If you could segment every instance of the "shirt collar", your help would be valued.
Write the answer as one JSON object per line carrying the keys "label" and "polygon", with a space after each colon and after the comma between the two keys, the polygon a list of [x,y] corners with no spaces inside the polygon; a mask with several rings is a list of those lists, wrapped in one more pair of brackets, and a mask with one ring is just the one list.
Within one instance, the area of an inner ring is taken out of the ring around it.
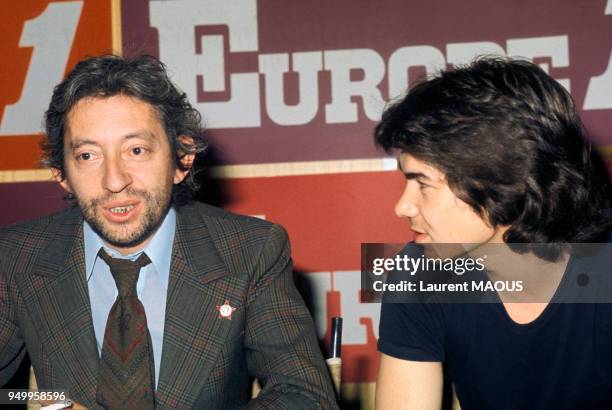
{"label": "shirt collar", "polygon": [[[171,207],[164,218],[162,223],[152,239],[142,251],[139,251],[132,255],[128,255],[128,259],[138,255],[143,251],[147,254],[158,273],[165,288],[167,288],[168,283],[172,252],[172,248],[176,229],[176,211]],[[99,249],[103,247],[113,256],[117,256],[116,252],[106,247],[100,237],[91,227],[86,220],[83,224],[85,263],[88,281],[93,271]]]}

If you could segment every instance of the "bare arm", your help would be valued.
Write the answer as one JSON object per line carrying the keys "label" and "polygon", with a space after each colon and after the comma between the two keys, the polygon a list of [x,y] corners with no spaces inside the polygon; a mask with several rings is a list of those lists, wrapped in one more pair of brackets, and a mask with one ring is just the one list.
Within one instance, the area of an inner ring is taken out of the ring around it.
{"label": "bare arm", "polygon": [[407,410],[439,410],[442,404],[443,378],[442,364],[438,362],[422,362],[406,360],[395,358],[382,353],[376,387],[376,410],[393,410],[398,409]]}

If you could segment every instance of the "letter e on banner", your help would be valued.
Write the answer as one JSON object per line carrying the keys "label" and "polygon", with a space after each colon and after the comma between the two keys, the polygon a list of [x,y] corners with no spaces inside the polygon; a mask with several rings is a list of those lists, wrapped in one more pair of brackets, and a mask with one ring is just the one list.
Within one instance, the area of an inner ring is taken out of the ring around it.
{"label": "letter e on banner", "polygon": [[[159,31],[159,39],[160,59],[167,64],[173,80],[187,93],[193,106],[201,112],[207,120],[206,126],[210,129],[221,128],[257,127],[261,124],[260,104],[259,73],[255,72],[229,74],[229,88],[226,83],[227,70],[225,56],[227,49],[230,53],[258,51],[258,32],[256,0],[177,0],[173,1],[150,1],[150,24]],[[230,95],[229,100],[218,102],[208,102],[198,101],[198,91],[207,92],[227,91]],[[198,35],[198,28],[208,26],[228,26],[229,38],[219,34],[209,35]],[[198,76],[202,77],[203,90],[198,90]]]}

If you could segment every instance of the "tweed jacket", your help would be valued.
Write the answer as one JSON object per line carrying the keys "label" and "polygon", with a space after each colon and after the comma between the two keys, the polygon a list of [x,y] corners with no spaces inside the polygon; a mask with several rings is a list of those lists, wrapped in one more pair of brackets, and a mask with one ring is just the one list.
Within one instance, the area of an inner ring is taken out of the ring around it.
{"label": "tweed jacket", "polygon": [[[197,202],[177,208],[177,227],[173,247],[167,299],[161,366],[156,395],[158,409],[230,409],[239,407],[284,409],[337,408],[329,377],[318,346],[311,317],[293,283],[288,237],[282,227],[258,219],[235,215]],[[99,408],[95,401],[99,357],[96,344],[86,281],[81,213],[77,207],[61,213],[0,230],[0,385],[5,384],[28,351],[40,389],[67,389],[70,398],[90,408]],[[257,376],[263,388],[257,399],[250,401],[250,380]],[[218,307],[227,303],[236,309],[230,317],[220,315]]]}

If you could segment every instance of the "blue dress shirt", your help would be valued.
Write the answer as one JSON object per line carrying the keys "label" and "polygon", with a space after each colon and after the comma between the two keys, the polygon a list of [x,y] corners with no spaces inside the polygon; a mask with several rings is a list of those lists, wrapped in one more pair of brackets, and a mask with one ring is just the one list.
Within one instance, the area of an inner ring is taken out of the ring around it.
{"label": "blue dress shirt", "polygon": [[159,378],[163,341],[166,301],[172,250],[176,227],[176,213],[171,207],[157,232],[143,250],[127,256],[122,255],[116,251],[105,246],[102,240],[93,230],[87,222],[83,222],[85,261],[88,287],[94,328],[99,355],[101,354],[108,315],[118,293],[115,282],[107,264],[96,255],[102,246],[107,253],[113,257],[135,260],[144,250],[152,263],[141,269],[137,284],[137,294],[144,307],[152,343],[155,371],[155,387]]}

